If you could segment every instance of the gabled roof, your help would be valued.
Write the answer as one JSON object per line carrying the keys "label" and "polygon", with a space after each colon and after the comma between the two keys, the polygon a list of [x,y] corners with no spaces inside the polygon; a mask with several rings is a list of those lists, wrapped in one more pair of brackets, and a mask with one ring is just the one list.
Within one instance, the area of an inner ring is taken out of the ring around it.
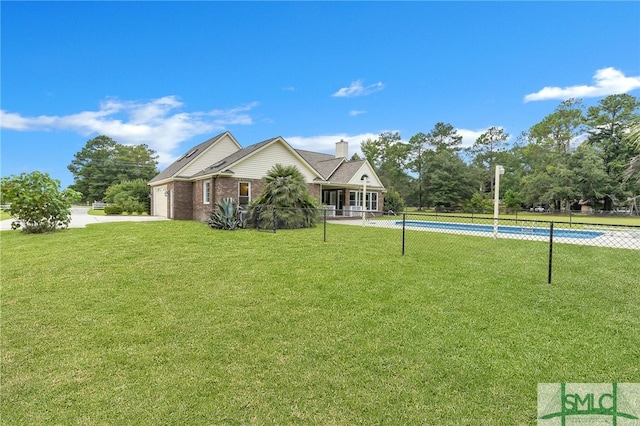
{"label": "gabled roof", "polygon": [[244,148],[228,156],[219,162],[210,166],[190,177],[195,178],[206,175],[220,173],[226,170],[233,164],[237,162],[270,143],[278,138],[276,137]]}
{"label": "gabled roof", "polygon": [[331,177],[330,179],[332,183],[348,183],[358,171],[367,160],[355,160],[357,161],[346,162],[340,165],[340,166]]}
{"label": "gabled roof", "polygon": [[346,159],[341,157],[336,158],[333,155],[308,151],[302,150],[296,150],[304,160],[317,170],[326,181],[334,172]]}
{"label": "gabled roof", "polygon": [[152,179],[149,183],[155,182],[174,177],[185,167],[198,157],[200,155],[208,148],[227,134],[233,138],[229,132],[224,132],[196,146],[190,150]]}
{"label": "gabled roof", "polygon": [[[310,151],[293,149],[282,137],[275,137],[238,150],[195,173],[191,172],[187,175],[180,176],[180,172],[224,136],[228,135],[239,146],[233,137],[229,132],[225,132],[194,147],[150,181],[150,184],[173,178],[186,179],[196,179],[214,175],[233,175],[233,168],[251,156],[258,155],[260,150],[265,149],[270,145],[279,141],[295,156],[308,165],[310,171],[314,171],[315,181],[319,183],[323,182],[338,185],[348,184],[367,162],[363,160],[349,161],[343,157],[335,157],[334,155]],[[376,173],[368,166],[372,173]]]}

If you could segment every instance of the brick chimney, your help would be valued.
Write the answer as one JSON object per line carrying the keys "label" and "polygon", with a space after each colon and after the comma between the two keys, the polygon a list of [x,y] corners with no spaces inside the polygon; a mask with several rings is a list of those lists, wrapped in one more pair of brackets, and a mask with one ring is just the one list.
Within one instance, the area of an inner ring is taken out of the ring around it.
{"label": "brick chimney", "polygon": [[338,158],[342,157],[347,159],[348,155],[348,142],[345,141],[341,139],[339,142],[336,142],[336,152],[335,157]]}

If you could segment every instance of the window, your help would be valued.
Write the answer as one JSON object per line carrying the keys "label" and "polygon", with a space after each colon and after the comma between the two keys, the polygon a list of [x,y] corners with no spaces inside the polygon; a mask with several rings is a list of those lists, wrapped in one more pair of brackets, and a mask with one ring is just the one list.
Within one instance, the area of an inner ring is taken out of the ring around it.
{"label": "window", "polygon": [[376,192],[368,192],[367,195],[367,200],[366,204],[367,206],[367,210],[373,211],[377,211],[378,209],[378,193]]}
{"label": "window", "polygon": [[[378,192],[367,192],[365,206],[365,210],[374,211],[378,210]],[[362,191],[350,191],[350,205],[362,208]]]}
{"label": "window", "polygon": [[210,192],[211,186],[211,182],[209,181],[204,181],[203,184],[203,204],[210,204],[211,194],[211,190]]}
{"label": "window", "polygon": [[359,207],[360,205],[360,194],[362,193],[355,191],[350,191],[349,196],[350,196],[349,203],[350,206],[354,206]]}
{"label": "window", "polygon": [[250,182],[239,182],[238,187],[238,203],[240,207],[247,208],[250,201]]}

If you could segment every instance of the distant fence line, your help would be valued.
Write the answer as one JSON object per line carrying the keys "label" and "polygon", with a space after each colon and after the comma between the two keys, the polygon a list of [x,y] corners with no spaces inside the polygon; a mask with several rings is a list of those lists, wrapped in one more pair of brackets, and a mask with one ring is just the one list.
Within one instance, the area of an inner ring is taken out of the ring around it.
{"label": "distant fence line", "polygon": [[[517,239],[548,243],[548,283],[552,282],[553,250],[554,244],[573,244],[622,249],[640,250],[640,225],[629,225],[555,221],[551,220],[502,218],[496,219],[484,216],[434,213],[410,213],[384,214],[377,212],[349,210],[349,216],[342,216],[332,209],[304,209],[306,214],[314,213],[317,226],[324,226],[323,239],[327,240],[327,223],[333,223],[395,229],[402,233],[400,252],[403,256],[410,246],[409,242],[428,241],[429,234],[434,232],[485,237],[489,239]],[[269,207],[272,221],[248,222],[250,226],[262,231],[276,232],[282,227],[278,217],[282,214],[290,215],[295,209],[281,209]]]}
{"label": "distant fence line", "polygon": [[95,210],[104,210],[105,207],[113,205],[110,203],[100,202],[94,201],[92,204],[92,209]]}

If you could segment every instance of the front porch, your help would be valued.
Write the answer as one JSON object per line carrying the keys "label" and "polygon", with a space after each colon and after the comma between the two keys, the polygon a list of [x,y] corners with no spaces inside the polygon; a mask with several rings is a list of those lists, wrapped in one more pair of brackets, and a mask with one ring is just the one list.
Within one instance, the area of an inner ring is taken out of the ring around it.
{"label": "front porch", "polygon": [[346,218],[362,218],[363,211],[369,213],[377,213],[381,211],[382,205],[382,195],[379,190],[366,191],[366,200],[363,196],[363,188],[324,188],[322,191],[322,204],[324,209],[327,209],[327,218],[333,217]]}

